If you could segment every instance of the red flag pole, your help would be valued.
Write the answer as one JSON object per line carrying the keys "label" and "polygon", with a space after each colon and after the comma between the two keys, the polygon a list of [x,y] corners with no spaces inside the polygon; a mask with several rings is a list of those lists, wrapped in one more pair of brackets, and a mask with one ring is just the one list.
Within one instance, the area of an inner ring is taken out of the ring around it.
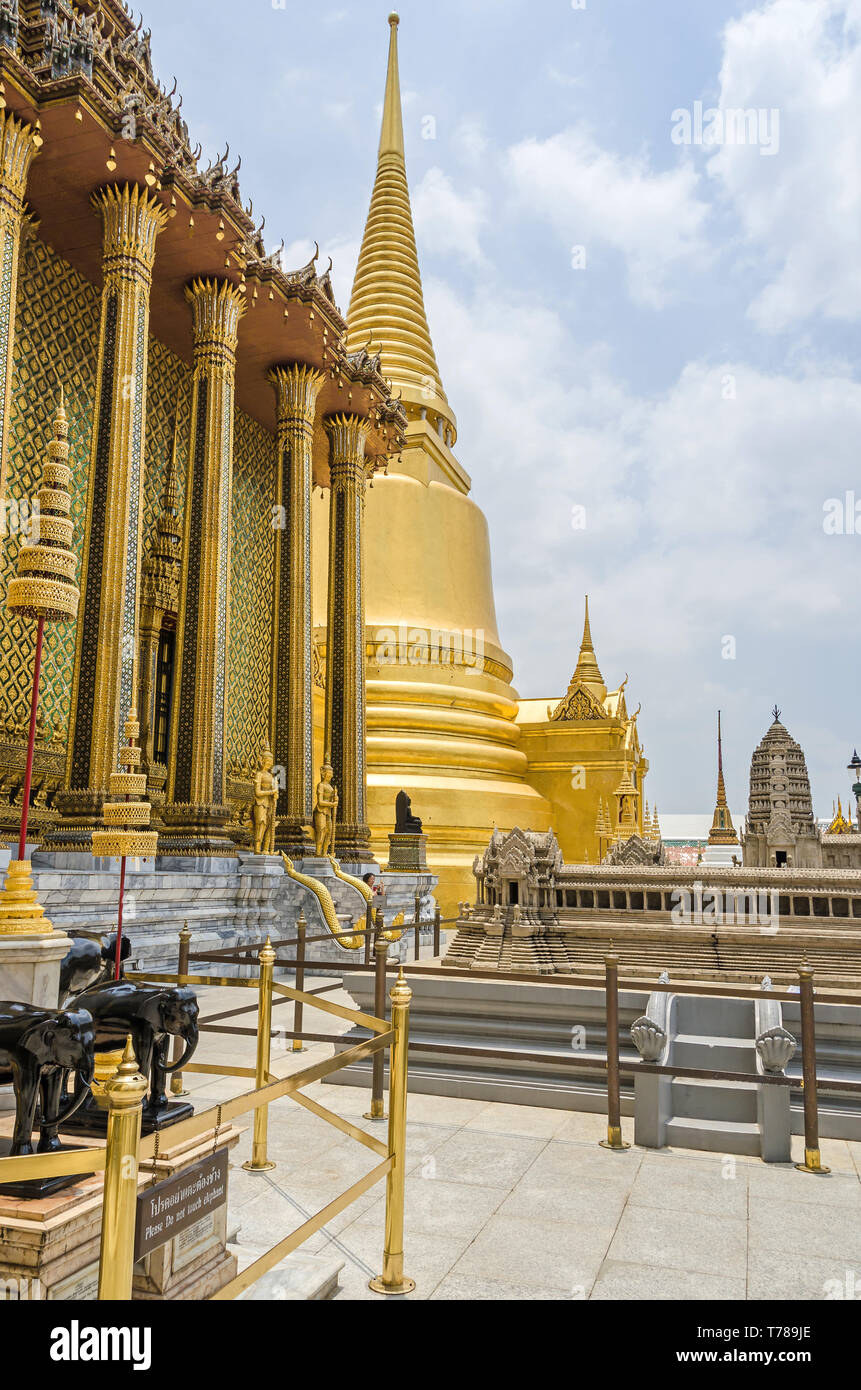
{"label": "red flag pole", "polygon": [[32,691],[28,742],[18,854],[18,860],[22,862],[25,858],[34,755],[36,728],[36,721],[39,692],[42,656],[45,618],[41,615],[38,620]]}

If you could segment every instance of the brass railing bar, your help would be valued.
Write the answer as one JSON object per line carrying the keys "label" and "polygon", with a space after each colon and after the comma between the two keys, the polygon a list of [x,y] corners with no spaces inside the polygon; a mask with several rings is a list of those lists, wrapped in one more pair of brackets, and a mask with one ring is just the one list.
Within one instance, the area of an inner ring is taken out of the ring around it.
{"label": "brass railing bar", "polygon": [[[603,991],[606,983],[602,977],[559,974],[548,975],[536,973],[470,970],[453,967],[441,967],[422,964],[406,964],[403,969],[407,977],[427,976],[437,978],[456,978],[483,979],[502,983],[518,981],[551,986],[588,988]],[[646,979],[620,979],[619,987],[622,991],[648,994],[657,992],[759,1000],[764,997],[761,988],[726,985],[716,982],[701,983],[686,981],[663,983]],[[816,1003],[861,1004],[861,992],[840,994],[816,989]],[[783,985],[768,991],[768,997],[785,1002],[798,1001],[799,995]],[[345,974],[357,968],[351,965]]]}
{"label": "brass railing bar", "polygon": [[[543,1052],[539,1054],[524,1049],[520,1051],[446,1044],[416,1043],[410,1041],[410,1051],[445,1053],[451,1055],[474,1056],[497,1060],[509,1060],[532,1061],[539,1057],[542,1062],[562,1063],[567,1066],[606,1071],[607,1057],[590,1057],[580,1054]],[[679,1077],[741,1081],[781,1085],[799,1085],[799,1081],[787,1077],[767,1074],[730,1072],[659,1065],[620,1059],[619,1071],[633,1074],[637,1072],[661,1073]],[[861,1090],[861,1083],[842,1083],[849,1086],[855,1085]]]}
{"label": "brass railing bar", "polygon": [[[200,1021],[200,1027],[207,1026],[234,1017],[257,1011],[257,1002],[255,1001],[231,1010],[227,1010],[216,1014],[201,1016]],[[289,1001],[281,999],[273,1002],[273,1008]]]}
{"label": "brass railing bar", "polygon": [[[389,1030],[389,1024],[385,1021],[332,1002],[316,998],[313,1006],[321,1011],[343,1019],[365,1028],[374,1033],[380,1034]],[[286,985],[275,982],[272,990],[287,998],[308,1001],[311,997]]]}
{"label": "brass railing bar", "polygon": [[211,1296],[209,1301],[228,1301],[234,1299],[261,1278],[364,1193],[389,1173],[393,1160],[391,1156],[387,1156],[385,1161],[353,1185],[245,1270],[233,1280]]}
{"label": "brass railing bar", "polygon": [[82,1148],[78,1150],[68,1150],[47,1154],[35,1154],[0,1158],[0,1183],[17,1182],[40,1178],[77,1175],[85,1177],[105,1170],[105,1148]]}
{"label": "brass railing bar", "polygon": [[219,1076],[246,1078],[255,1079],[256,1075],[256,1070],[252,1068],[246,1068],[231,1066],[223,1064],[190,1063],[184,1067],[184,1071]]}
{"label": "brass railing bar", "polygon": [[[269,1104],[339,1069],[362,1060],[380,1048],[388,1047],[394,1037],[390,1030],[382,1036],[365,1040],[354,1047],[283,1079],[220,1104],[171,1127],[170,1138],[173,1146],[186,1142],[205,1132],[212,1131],[220,1112],[222,1125],[264,1104]],[[141,1140],[140,1159],[151,1159],[154,1155],[157,1135],[149,1135]]]}
{"label": "brass railing bar", "polygon": [[385,1143],[374,1138],[365,1131],[348,1120],[327,1109],[311,1098],[297,1091],[289,1098],[369,1149],[381,1157],[388,1157],[388,1149]]}
{"label": "brass railing bar", "polygon": [[259,977],[248,978],[207,976],[152,973],[125,972],[124,979],[134,982],[175,984],[181,979],[184,984],[200,986],[259,989]]}

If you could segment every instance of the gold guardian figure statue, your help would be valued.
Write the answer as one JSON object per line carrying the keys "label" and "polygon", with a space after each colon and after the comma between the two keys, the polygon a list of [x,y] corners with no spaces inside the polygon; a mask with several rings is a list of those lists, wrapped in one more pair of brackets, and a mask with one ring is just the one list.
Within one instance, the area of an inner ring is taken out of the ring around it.
{"label": "gold guardian figure statue", "polygon": [[275,851],[276,810],[279,793],[278,783],[272,772],[274,760],[271,752],[267,746],[260,760],[260,766],[256,774],[254,784],[254,800],[252,810],[254,852],[259,855],[273,855]]}
{"label": "gold guardian figure statue", "polygon": [[339,799],[337,788],[332,784],[333,770],[328,759],[321,769],[321,781],[317,784],[315,808],[313,815],[313,824],[315,843],[316,858],[324,858],[334,854],[335,842],[335,828]]}

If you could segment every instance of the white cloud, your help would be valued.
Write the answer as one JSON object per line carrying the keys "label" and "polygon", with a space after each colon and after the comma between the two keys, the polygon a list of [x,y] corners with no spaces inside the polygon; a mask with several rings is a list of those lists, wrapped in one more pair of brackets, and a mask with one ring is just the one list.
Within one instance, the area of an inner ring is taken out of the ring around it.
{"label": "white cloud", "polygon": [[[711,788],[712,767],[687,765],[709,747],[713,710],[721,703],[736,725],[736,782],[775,700],[795,693],[794,728],[822,747],[832,704],[798,707],[798,691],[808,676],[795,667],[818,641],[840,646],[861,620],[861,599],[851,581],[861,537],[825,535],[822,504],[854,487],[860,499],[856,442],[861,435],[861,383],[809,368],[796,374],[756,370],[743,360],[689,363],[668,389],[653,396],[633,394],[612,374],[604,347],[581,350],[556,311],[487,285],[467,299],[432,278],[425,287],[442,374],[460,423],[458,455],[475,480],[473,496],[489,517],[501,640],[515,658],[515,680],[524,695],[548,697],[564,690],[577,656],[584,593],[592,595],[593,628],[604,675],[614,685],[629,671],[631,699],[643,702],[642,733],[664,786]],[[729,634],[738,640],[737,660],[721,661],[721,642]],[[586,531],[571,528],[574,505],[586,506]]]}
{"label": "white cloud", "polygon": [[441,255],[453,255],[468,263],[479,263],[482,258],[480,239],[482,228],[486,221],[485,198],[479,189],[467,194],[459,193],[448,176],[438,167],[430,168],[411,196],[417,235],[421,243],[422,250]]}
{"label": "white cloud", "polygon": [[708,206],[699,196],[697,172],[688,160],[668,171],[654,171],[646,154],[625,157],[602,148],[582,124],[542,140],[532,138],[515,145],[507,155],[508,172],[521,203],[553,225],[569,246],[585,246],[588,255],[607,245],[625,257],[630,292],[637,301],[658,309],[670,298],[670,274],[678,265],[703,266],[709,257],[706,235]]}
{"label": "white cloud", "polygon": [[780,153],[763,159],[756,149],[725,145],[710,157],[707,170],[737,215],[744,237],[764,256],[768,282],[750,307],[756,324],[769,331],[782,331],[816,313],[832,319],[855,320],[861,313],[861,263],[858,256],[858,229],[861,224],[861,131],[858,120],[858,92],[861,87],[861,0],[771,0],[726,25],[718,105],[723,108],[778,108],[780,115]]}

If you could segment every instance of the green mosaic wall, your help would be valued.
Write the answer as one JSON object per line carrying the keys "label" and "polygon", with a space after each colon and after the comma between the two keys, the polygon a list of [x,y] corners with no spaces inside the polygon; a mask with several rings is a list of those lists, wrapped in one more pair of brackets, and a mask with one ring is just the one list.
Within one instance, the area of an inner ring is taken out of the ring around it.
{"label": "green mosaic wall", "polygon": [[[19,500],[33,498],[38,488],[60,383],[64,388],[69,427],[70,459],[74,475],[72,513],[76,548],[80,559],[83,538],[89,451],[92,432],[101,293],[31,234],[22,245],[14,354],[15,377],[10,422],[8,498]],[[28,620],[10,618],[0,605],[0,722],[5,730],[25,732],[32,676],[35,625]],[[75,650],[75,623],[54,624],[47,629],[40,706],[47,737],[65,741],[69,716],[69,702]],[[5,535],[0,570],[0,594],[4,594],[16,568],[20,535]]]}
{"label": "green mosaic wall", "polygon": [[234,435],[233,521],[232,536],[232,578],[228,694],[228,765],[255,763],[268,737],[272,627],[272,600],[274,544],[272,521],[276,456],[275,438],[249,416],[237,411]]}
{"label": "green mosaic wall", "polygon": [[[70,431],[70,460],[74,470],[73,517],[78,558],[83,546],[87,479],[93,423],[101,294],[33,235],[22,246],[14,355],[16,377],[10,425],[8,498],[31,498],[38,488],[59,382],[64,384]],[[228,761],[234,763],[254,763],[263,747],[268,730],[274,537],[271,522],[276,457],[274,437],[243,412],[237,412],[235,429],[232,549],[232,590],[228,690]],[[153,337],[149,347],[143,535],[145,555],[160,511],[160,501],[178,420],[177,482],[183,498],[189,439],[191,371],[185,363]],[[33,658],[33,624],[8,617],[0,604],[0,728],[25,734]],[[48,629],[40,706],[47,736],[66,743],[75,648],[75,624],[64,624]],[[2,595],[16,567],[19,536],[3,537],[0,589]]]}

